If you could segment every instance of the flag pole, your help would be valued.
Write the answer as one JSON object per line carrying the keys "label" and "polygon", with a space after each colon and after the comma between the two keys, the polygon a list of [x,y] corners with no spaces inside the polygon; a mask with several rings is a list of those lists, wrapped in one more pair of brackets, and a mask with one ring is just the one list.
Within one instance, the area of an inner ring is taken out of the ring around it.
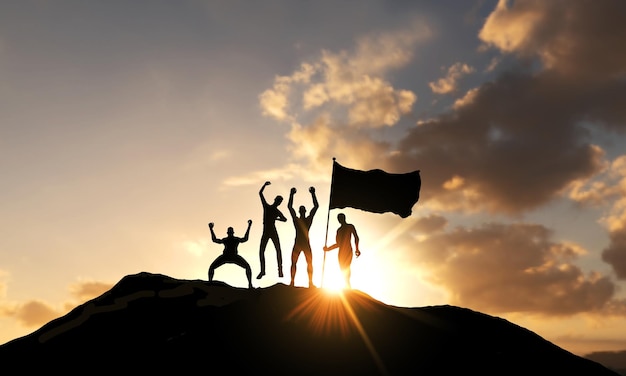
{"label": "flag pole", "polygon": [[[330,205],[330,199],[332,196],[332,191],[333,175],[335,175],[331,173],[331,186],[329,194],[329,201],[327,214],[326,227],[326,231],[324,247],[328,246],[327,245],[328,233],[329,224],[330,210],[331,210]],[[325,269],[326,251],[323,251],[323,259],[322,272],[321,283],[320,287],[322,287],[323,289],[324,281],[324,273]],[[333,173],[334,171],[335,161],[336,159],[337,158],[333,157]]]}

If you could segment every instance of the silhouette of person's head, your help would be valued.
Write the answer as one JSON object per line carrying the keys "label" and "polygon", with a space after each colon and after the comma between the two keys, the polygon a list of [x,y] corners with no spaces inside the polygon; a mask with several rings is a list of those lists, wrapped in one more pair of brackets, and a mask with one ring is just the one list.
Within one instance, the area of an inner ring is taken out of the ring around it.
{"label": "silhouette of person's head", "polygon": [[232,236],[234,234],[234,230],[233,227],[228,227],[227,231],[227,235]]}
{"label": "silhouette of person's head", "polygon": [[306,213],[306,208],[304,206],[300,206],[299,208],[299,212],[302,217],[304,217]]}
{"label": "silhouette of person's head", "polygon": [[283,201],[283,197],[279,195],[275,197],[274,201],[274,205],[278,206]]}
{"label": "silhouette of person's head", "polygon": [[345,214],[341,213],[340,212],[337,216],[337,218],[339,222],[339,223],[344,224],[346,223],[346,219]]}

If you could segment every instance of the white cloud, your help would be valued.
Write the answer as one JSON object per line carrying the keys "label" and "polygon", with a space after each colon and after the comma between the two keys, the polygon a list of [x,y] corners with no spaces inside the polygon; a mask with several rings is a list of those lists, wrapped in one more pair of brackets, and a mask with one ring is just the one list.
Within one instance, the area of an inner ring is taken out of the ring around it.
{"label": "white cloud", "polygon": [[303,83],[306,84],[310,82],[311,77],[316,71],[315,67],[307,63],[303,63],[298,70],[294,72],[291,76],[277,76],[274,81],[273,88],[266,90],[258,96],[263,115],[269,116],[282,121],[286,121],[292,118],[289,113],[289,96],[291,92],[291,88],[293,84]]}
{"label": "white cloud", "polygon": [[277,76],[271,89],[264,91],[259,98],[264,115],[273,117],[278,120],[295,122],[300,108],[307,110],[317,109],[327,104],[342,107],[349,112],[349,120],[354,125],[373,127],[390,126],[395,124],[401,115],[408,113],[417,99],[415,94],[407,90],[396,90],[384,77],[390,70],[402,67],[412,60],[414,44],[430,36],[430,31],[424,24],[415,22],[410,28],[393,32],[372,34],[359,38],[353,51],[344,50],[337,52],[323,50],[316,61],[303,63],[291,76]]}
{"label": "white cloud", "polygon": [[289,76],[277,76],[271,88],[264,91],[258,98],[264,115],[290,124],[291,128],[287,135],[290,142],[288,149],[291,154],[290,162],[285,167],[266,171],[259,171],[246,176],[231,177],[225,181],[225,185],[249,185],[264,180],[291,179],[297,176],[307,181],[327,180],[328,162],[332,156],[339,158],[343,163],[358,168],[375,159],[379,161],[391,152],[387,143],[376,141],[367,134],[366,130],[395,126],[404,115],[410,114],[418,96],[410,90],[395,88],[386,77],[390,71],[404,67],[413,59],[415,44],[430,37],[431,31],[425,23],[417,21],[407,27],[395,31],[369,34],[358,39],[354,48],[337,52],[322,50],[318,58],[304,63]]}
{"label": "white cloud", "polygon": [[441,94],[446,94],[451,93],[457,90],[458,81],[465,75],[469,74],[474,72],[474,68],[464,63],[457,62],[448,68],[447,71],[446,76],[435,81],[429,83],[429,86],[434,93]]}

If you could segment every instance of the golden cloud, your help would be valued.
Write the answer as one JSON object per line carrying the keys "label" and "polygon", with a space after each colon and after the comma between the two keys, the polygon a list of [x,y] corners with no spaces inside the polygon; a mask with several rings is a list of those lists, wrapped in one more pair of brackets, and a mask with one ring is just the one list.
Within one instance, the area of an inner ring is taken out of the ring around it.
{"label": "golden cloud", "polygon": [[[300,68],[288,76],[276,76],[272,88],[264,91],[258,98],[264,115],[289,123],[292,127],[287,136],[290,141],[289,150],[293,159],[307,166],[294,171],[286,167],[278,170],[286,172],[291,176],[301,176],[303,169],[307,171],[306,181],[319,174],[327,174],[328,162],[331,157],[337,157],[344,163],[355,168],[380,164],[372,161],[384,162],[384,157],[393,152],[387,142],[376,141],[366,130],[397,125],[401,117],[410,113],[418,97],[412,91],[394,88],[384,77],[390,70],[402,67],[411,61],[415,44],[430,36],[430,30],[421,22],[416,22],[403,29],[390,32],[371,34],[358,39],[354,49],[335,52],[323,50],[316,60],[303,63]],[[236,177],[228,180],[227,184],[248,184],[259,180],[248,177]]]}
{"label": "golden cloud", "polygon": [[495,47],[507,53],[513,53],[527,57],[538,56],[546,67],[567,75],[575,76],[579,79],[602,80],[613,78],[626,73],[626,52],[622,47],[626,34],[626,30],[623,26],[623,16],[626,12],[626,3],[620,0],[592,1],[579,1],[555,0],[551,1],[531,0],[520,0],[514,1],[500,0],[496,8],[487,19],[478,36],[487,44]]}
{"label": "golden cloud", "polygon": [[81,302],[87,301],[99,296],[113,287],[113,284],[96,281],[83,281],[71,285],[69,289],[72,295]]}
{"label": "golden cloud", "polygon": [[577,245],[550,241],[551,232],[541,225],[527,224],[515,224],[509,225],[493,223],[473,228],[457,228],[452,231],[433,235],[419,242],[417,247],[421,250],[413,256],[427,271],[430,281],[444,287],[450,291],[453,304],[470,307],[486,312],[504,313],[513,312],[531,312],[549,315],[570,315],[575,313],[601,310],[613,297],[615,287],[608,277],[593,273],[586,275],[572,263],[586,251]]}
{"label": "golden cloud", "polygon": [[60,316],[62,313],[56,310],[48,304],[38,300],[34,300],[18,305],[12,315],[14,317],[24,326],[31,327],[40,326]]}
{"label": "golden cloud", "polygon": [[429,83],[429,86],[434,93],[441,94],[446,94],[451,93],[457,90],[457,84],[460,79],[463,76],[468,74],[474,72],[474,68],[468,65],[463,63],[457,62],[448,68],[446,76],[435,81]]}

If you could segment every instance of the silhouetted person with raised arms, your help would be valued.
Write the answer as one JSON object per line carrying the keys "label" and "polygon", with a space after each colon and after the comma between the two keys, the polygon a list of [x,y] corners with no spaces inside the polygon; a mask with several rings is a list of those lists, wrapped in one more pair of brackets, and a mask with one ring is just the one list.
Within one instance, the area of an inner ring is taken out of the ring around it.
{"label": "silhouetted person with raised arms", "polygon": [[336,234],[336,243],[329,247],[325,246],[323,251],[329,251],[336,248],[339,248],[338,253],[338,259],[340,268],[344,277],[345,283],[348,288],[351,288],[350,280],[351,274],[350,268],[353,257],[352,238],[353,236],[356,249],[354,253],[358,258],[361,254],[359,247],[359,238],[356,229],[353,225],[346,222],[345,214],[341,213],[337,217],[340,224]]}
{"label": "silhouetted person with raised arms", "polygon": [[217,257],[210,266],[208,273],[209,282],[212,282],[214,274],[216,268],[227,263],[233,263],[245,269],[246,275],[250,289],[253,288],[251,280],[252,273],[251,268],[247,261],[241,256],[238,253],[238,245],[248,240],[250,229],[252,224],[252,220],[248,220],[248,226],[245,234],[243,238],[235,237],[233,227],[228,227],[227,232],[227,237],[220,239],[217,238],[214,232],[214,223],[209,223],[208,225],[210,229],[213,242],[221,244],[224,244],[224,249],[223,254]]}
{"label": "silhouetted person with raised arms", "polygon": [[268,241],[272,240],[277,253],[278,274],[281,279],[283,277],[282,260],[282,253],[278,233],[275,224],[276,219],[285,223],[287,219],[277,207],[283,202],[283,197],[279,195],[276,196],[272,205],[268,204],[264,196],[263,192],[266,186],[271,184],[268,180],[260,189],[259,193],[263,207],[263,231],[260,244],[260,249],[259,253],[261,270],[256,279],[261,279],[265,274],[265,251]]}
{"label": "silhouetted person with raised arms", "polygon": [[288,202],[288,208],[294,224],[296,234],[291,256],[291,279],[290,286],[294,286],[294,282],[296,271],[296,265],[300,253],[304,253],[307,265],[307,271],[309,283],[309,287],[314,287],[312,280],[313,275],[312,254],[309,237],[309,231],[314,217],[319,206],[314,187],[309,188],[312,197],[313,205],[308,217],[306,215],[306,209],[303,205],[299,207],[299,216],[297,216],[293,206],[293,199],[296,192],[296,188],[291,188],[290,195]]}

